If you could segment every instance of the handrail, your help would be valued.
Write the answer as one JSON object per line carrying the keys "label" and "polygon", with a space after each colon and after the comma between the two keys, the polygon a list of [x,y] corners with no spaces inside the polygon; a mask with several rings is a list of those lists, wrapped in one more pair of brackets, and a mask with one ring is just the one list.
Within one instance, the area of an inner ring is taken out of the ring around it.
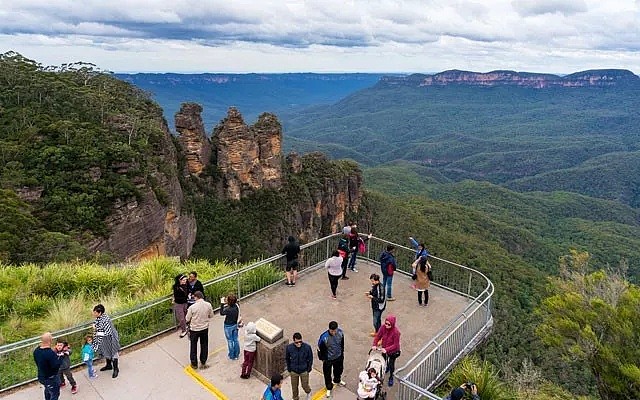
{"label": "handrail", "polygon": [[[493,284],[484,274],[471,268],[430,255],[436,277],[433,285],[468,298],[470,302],[465,309],[421,349],[403,366],[395,371],[395,375],[399,384],[399,399],[415,399],[421,396],[435,400],[441,398],[428,391],[448,370],[478,339],[492,323],[490,300],[493,294]],[[204,283],[206,295],[214,299],[220,294],[233,289],[242,300],[282,282],[282,273],[265,278],[253,273],[260,268],[274,269],[274,265],[280,265],[284,260],[284,254],[278,254],[217,277]],[[152,329],[142,336],[130,338],[125,344],[124,349],[151,339],[175,329],[173,317],[167,313],[172,296],[168,295],[112,315],[112,319],[120,332],[120,326],[139,330],[141,319]],[[300,246],[303,251],[300,272],[322,265],[336,246],[339,232]],[[399,262],[398,272],[410,276],[410,266],[415,254],[413,249],[373,236],[368,243],[367,250],[361,257],[373,262],[378,262],[377,257],[386,245],[393,244],[398,250],[396,256]],[[19,362],[31,361],[31,350],[41,341],[38,336],[0,346],[0,361],[13,358]],[[0,375],[0,394],[36,380],[17,377],[6,378]],[[91,321],[76,326],[54,332],[54,337],[79,337],[92,325]],[[441,352],[450,356],[440,357]]]}

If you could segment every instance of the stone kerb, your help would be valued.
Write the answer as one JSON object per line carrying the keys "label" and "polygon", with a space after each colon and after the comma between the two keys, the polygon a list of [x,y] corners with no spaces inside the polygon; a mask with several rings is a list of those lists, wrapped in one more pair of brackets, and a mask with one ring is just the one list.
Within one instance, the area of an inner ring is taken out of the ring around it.
{"label": "stone kerb", "polygon": [[264,382],[268,383],[273,375],[277,373],[283,374],[286,369],[285,350],[290,340],[284,338],[284,330],[263,318],[259,318],[256,322],[256,333],[262,340],[257,343],[256,356],[255,364],[253,370],[254,374]]}

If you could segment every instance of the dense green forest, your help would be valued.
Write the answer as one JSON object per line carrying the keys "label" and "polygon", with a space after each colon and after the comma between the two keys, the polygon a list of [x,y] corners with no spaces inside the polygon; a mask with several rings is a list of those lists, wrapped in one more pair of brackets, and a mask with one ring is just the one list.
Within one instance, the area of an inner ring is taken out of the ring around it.
{"label": "dense green forest", "polygon": [[636,111],[640,106],[640,90],[636,87],[534,89],[509,86],[495,87],[473,87],[462,85],[435,87],[392,86],[380,83],[373,87],[359,91],[333,105],[316,107],[282,117],[288,140],[287,145],[299,151],[320,150],[339,158],[351,158],[365,165],[372,166],[400,160],[406,160],[430,168],[431,173],[456,181],[465,179],[484,180],[523,191],[547,191],[564,190],[620,201],[635,207],[640,206],[640,152],[640,115]]}
{"label": "dense green forest", "polygon": [[[0,54],[0,187],[1,231],[0,260],[12,262],[61,260],[88,256],[81,243],[86,243],[91,237],[108,235],[105,221],[115,201],[139,196],[137,185],[148,184],[153,187],[157,177],[153,175],[162,164],[160,154],[164,138],[162,109],[141,90],[98,70],[91,64],[79,63],[53,67],[45,67],[16,53]],[[35,200],[28,204],[16,197],[15,192],[22,192]]]}

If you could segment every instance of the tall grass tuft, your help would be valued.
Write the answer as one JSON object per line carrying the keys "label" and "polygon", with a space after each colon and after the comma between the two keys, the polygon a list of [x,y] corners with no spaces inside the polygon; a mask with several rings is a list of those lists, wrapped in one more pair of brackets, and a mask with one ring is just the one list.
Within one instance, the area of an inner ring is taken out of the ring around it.
{"label": "tall grass tuft", "polygon": [[88,322],[92,319],[91,309],[87,307],[88,299],[84,293],[80,293],[70,297],[59,297],[55,298],[49,310],[44,324],[46,329],[50,331],[55,331],[79,325]]}
{"label": "tall grass tuft", "polygon": [[130,289],[137,295],[144,297],[147,292],[151,291],[155,291],[161,288],[165,290],[169,294],[171,283],[175,275],[179,273],[182,267],[179,261],[168,258],[154,258],[156,259],[141,262],[138,268],[134,270],[133,276],[130,281]]}
{"label": "tall grass tuft", "polygon": [[[499,379],[497,370],[489,362],[480,360],[475,356],[470,356],[461,361],[452,371],[447,379],[448,386],[446,395],[454,388],[466,382],[472,382],[476,384],[480,398],[484,400],[511,400],[516,398],[515,393],[503,382]],[[471,399],[471,394],[467,391],[465,398]]]}

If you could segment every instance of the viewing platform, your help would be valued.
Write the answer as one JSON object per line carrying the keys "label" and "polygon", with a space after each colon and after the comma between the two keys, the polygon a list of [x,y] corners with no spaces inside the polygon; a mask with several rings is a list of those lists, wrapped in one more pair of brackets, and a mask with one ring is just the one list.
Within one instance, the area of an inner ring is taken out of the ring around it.
{"label": "viewing platform", "polygon": [[[345,369],[343,377],[347,387],[336,387],[332,392],[333,399],[354,399],[359,374],[364,368],[372,341],[369,333],[373,330],[371,306],[364,293],[370,289],[369,274],[381,272],[378,263],[361,259],[357,262],[358,273],[348,271],[349,280],[340,280],[336,300],[332,299],[324,263],[324,253],[334,246],[328,242],[314,247],[308,245],[303,251],[303,259],[308,262],[295,287],[288,287],[281,281],[270,284],[254,293],[243,296],[240,302],[241,314],[245,323],[263,318],[284,330],[284,337],[290,341],[294,332],[299,332],[315,351],[318,338],[332,320],[336,320],[345,334]],[[221,400],[259,399],[267,384],[254,376],[247,380],[239,379],[243,352],[238,360],[228,360],[226,342],[223,331],[223,318],[216,312],[209,329],[209,369],[193,370],[189,365],[189,338],[181,338],[172,330],[124,351],[120,358],[120,376],[113,380],[109,371],[101,372],[97,379],[88,379],[85,366],[73,370],[78,384],[78,393],[71,396],[69,386],[61,388],[61,399],[140,399],[217,398]],[[388,302],[382,318],[393,313],[397,318],[397,326],[401,333],[402,354],[396,361],[396,383],[391,389],[385,384],[388,399],[414,398],[421,396],[438,399],[427,390],[461,355],[469,351],[491,330],[490,292],[484,301],[467,294],[480,287],[476,277],[463,275],[464,290],[436,285],[431,285],[429,307],[419,307],[410,276],[399,272],[394,276],[393,294],[397,301]],[[43,398],[41,385],[34,383],[0,394],[6,400],[30,400]],[[325,398],[321,361],[315,357],[310,380],[313,399]],[[433,259],[435,282],[458,279],[437,260]],[[405,270],[410,267],[411,252],[405,248],[406,254],[398,256],[399,265]],[[282,391],[285,399],[291,399],[290,379],[285,375]],[[385,241],[378,244],[372,243],[369,252],[375,259]],[[240,329],[239,339],[242,350],[244,330]],[[213,298],[212,304],[216,309],[219,305]],[[301,399],[306,397],[300,387]],[[482,312],[484,306],[489,313]]]}

